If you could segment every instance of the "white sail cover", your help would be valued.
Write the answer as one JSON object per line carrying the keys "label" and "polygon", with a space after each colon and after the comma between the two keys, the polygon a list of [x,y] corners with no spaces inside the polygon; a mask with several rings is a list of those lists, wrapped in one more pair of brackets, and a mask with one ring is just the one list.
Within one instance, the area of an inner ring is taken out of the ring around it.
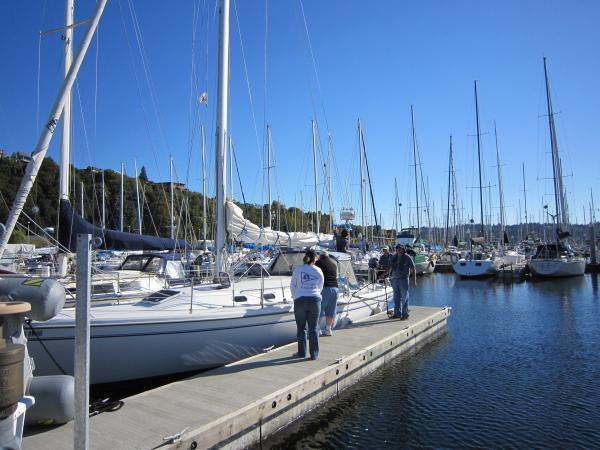
{"label": "white sail cover", "polygon": [[227,230],[230,236],[233,240],[260,245],[270,244],[274,246],[290,247],[299,249],[315,245],[330,246],[334,239],[332,234],[322,234],[299,232],[286,232],[273,230],[270,228],[262,228],[244,218],[242,210],[230,200],[228,199],[226,204],[227,218]]}

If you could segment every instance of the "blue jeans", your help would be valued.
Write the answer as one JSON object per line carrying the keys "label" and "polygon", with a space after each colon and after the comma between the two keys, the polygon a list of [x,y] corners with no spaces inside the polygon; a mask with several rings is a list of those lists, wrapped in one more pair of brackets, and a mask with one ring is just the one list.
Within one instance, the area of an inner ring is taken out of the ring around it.
{"label": "blue jeans", "polygon": [[335,318],[336,314],[338,294],[338,288],[334,287],[324,287],[322,291],[321,317],[325,316],[328,317]]}
{"label": "blue jeans", "polygon": [[315,358],[318,357],[319,348],[318,339],[318,321],[320,313],[321,301],[321,297],[300,297],[294,300],[294,311],[297,328],[298,352],[301,357],[306,356],[306,327],[308,323],[308,335],[310,355]]}
{"label": "blue jeans", "polygon": [[409,278],[392,278],[390,280],[393,291],[394,309],[394,315],[401,317],[408,317],[408,306],[409,294],[408,290],[409,284]]}

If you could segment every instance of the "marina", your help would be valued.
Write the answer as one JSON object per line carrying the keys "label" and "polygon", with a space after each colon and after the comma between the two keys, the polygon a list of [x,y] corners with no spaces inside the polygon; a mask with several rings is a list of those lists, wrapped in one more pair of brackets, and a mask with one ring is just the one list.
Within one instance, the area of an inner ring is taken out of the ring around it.
{"label": "marina", "polygon": [[599,60],[572,56],[595,53],[600,31],[589,18],[600,15],[600,7],[592,2],[548,6],[540,0],[523,9],[498,1],[475,9],[459,3],[433,5],[303,0],[292,2],[217,0],[64,0],[27,7],[18,3],[0,4],[0,26],[11,37],[0,50],[0,59],[9,70],[0,73],[0,448],[10,449],[417,448],[600,448],[599,279],[600,223],[594,197],[600,190],[597,116]]}

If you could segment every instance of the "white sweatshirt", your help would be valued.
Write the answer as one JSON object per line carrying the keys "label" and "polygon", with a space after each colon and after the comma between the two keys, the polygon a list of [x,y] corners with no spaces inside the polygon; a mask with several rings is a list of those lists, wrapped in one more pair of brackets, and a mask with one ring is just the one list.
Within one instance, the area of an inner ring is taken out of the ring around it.
{"label": "white sweatshirt", "polygon": [[320,298],[324,283],[324,277],[321,269],[313,265],[304,264],[296,268],[293,272],[290,286],[293,299],[297,299],[304,296],[319,296]]}

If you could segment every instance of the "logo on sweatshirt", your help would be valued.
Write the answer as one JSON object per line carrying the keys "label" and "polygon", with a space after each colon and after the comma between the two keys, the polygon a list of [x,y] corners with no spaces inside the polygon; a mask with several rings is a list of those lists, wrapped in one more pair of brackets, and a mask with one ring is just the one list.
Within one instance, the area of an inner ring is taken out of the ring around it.
{"label": "logo on sweatshirt", "polygon": [[318,282],[319,278],[319,277],[309,274],[311,273],[305,272],[301,272],[301,286],[304,287],[313,287],[314,285],[315,284],[311,282]]}

